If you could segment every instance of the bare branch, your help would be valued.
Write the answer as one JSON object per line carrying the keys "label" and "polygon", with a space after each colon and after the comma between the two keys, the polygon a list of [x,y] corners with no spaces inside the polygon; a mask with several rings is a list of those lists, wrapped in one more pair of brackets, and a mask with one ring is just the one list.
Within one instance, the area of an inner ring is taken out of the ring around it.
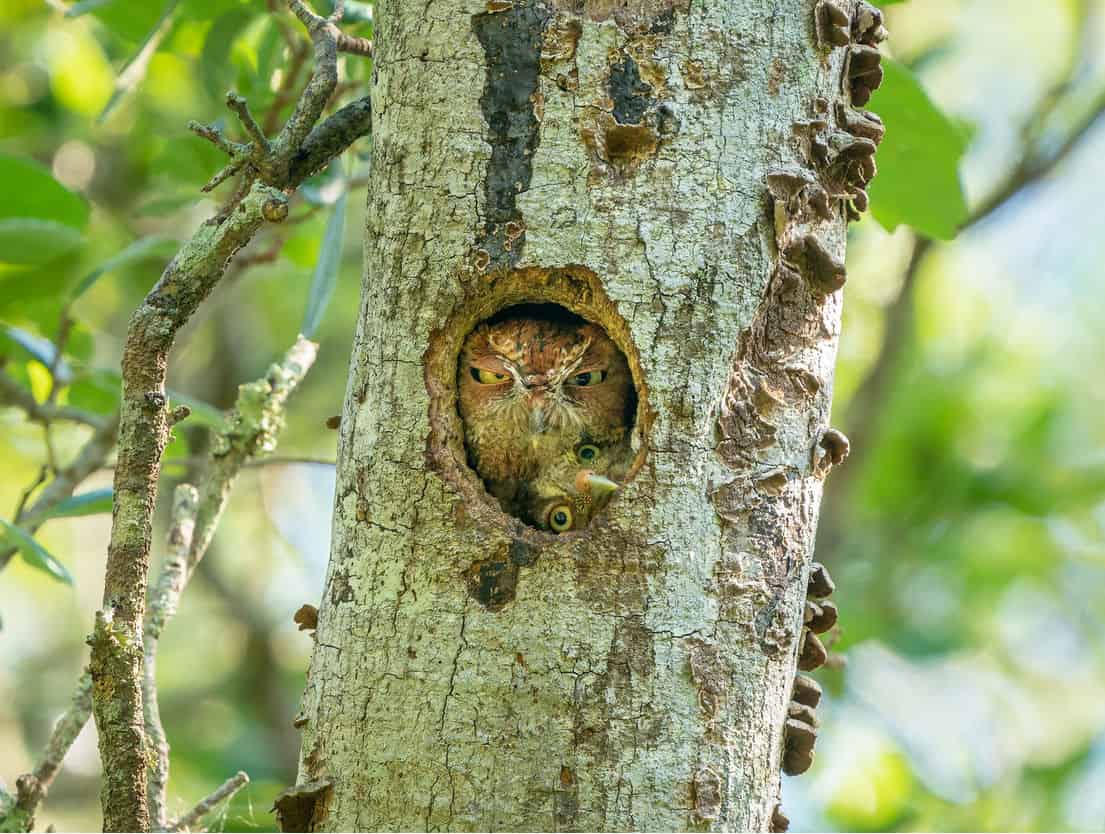
{"label": "bare branch", "polygon": [[160,716],[156,675],[156,660],[160,637],[165,624],[176,612],[185,583],[185,563],[192,543],[199,494],[192,485],[182,484],[175,489],[171,524],[167,539],[167,558],[156,587],[152,588],[144,628],[144,665],[143,698],[145,728],[149,746],[153,756],[147,788],[147,792],[152,828],[156,831],[164,831],[167,827],[167,788],[169,773],[169,747]]}
{"label": "bare branch", "polygon": [[[18,513],[15,522],[33,534],[46,519],[50,511],[62,501],[72,496],[76,488],[90,475],[102,468],[115,446],[119,423],[119,414],[114,414],[106,418],[106,422],[90,437],[72,463],[56,472],[54,477],[33,502]],[[4,568],[16,552],[14,548],[0,549],[0,571]]]}
{"label": "bare branch", "polygon": [[240,771],[234,776],[229,779],[213,793],[199,803],[190,811],[171,824],[167,830],[173,832],[188,830],[199,821],[221,802],[232,797],[250,781],[245,772]]}
{"label": "bare branch", "polygon": [[91,680],[87,669],[79,680],[70,706],[56,724],[40,761],[33,771],[17,778],[17,795],[5,802],[0,791],[0,831],[29,831],[33,828],[38,807],[46,796],[64,758],[87,721],[91,711]]}
{"label": "bare branch", "polygon": [[314,129],[303,143],[301,153],[293,162],[289,174],[289,183],[296,186],[305,179],[323,169],[331,160],[345,151],[351,144],[370,130],[371,122],[371,103],[367,96],[348,104],[330,116]]}
{"label": "bare branch", "polygon": [[152,519],[162,452],[168,440],[169,416],[164,389],[168,355],[178,330],[188,320],[221,277],[231,257],[248,242],[268,217],[279,217],[278,207],[288,202],[280,191],[256,182],[235,211],[221,222],[206,222],[174,258],[132,318],[122,360],[123,385],[118,462],[115,474],[115,510],[107,561],[103,604],[93,633],[91,667],[96,695],[94,706],[104,767],[102,796],[106,829],[144,831],[149,825],[146,785],[147,780],[142,695],[142,635]]}
{"label": "bare branch", "polygon": [[187,566],[187,576],[191,575],[210,543],[234,483],[242,467],[252,459],[273,449],[276,437],[283,425],[283,410],[285,402],[312,365],[317,354],[318,345],[300,336],[296,344],[289,350],[281,364],[271,366],[266,378],[240,387],[237,405],[228,429],[216,442],[203,482],[203,489],[196,521],[196,529]]}
{"label": "bare branch", "polygon": [[[291,177],[293,162],[307,158],[313,166],[327,150],[341,153],[356,136],[348,137],[349,114],[335,122],[340,113],[315,128],[337,83],[337,25],[307,9],[300,0],[289,0],[290,7],[308,29],[315,56],[315,70],[284,127],[273,142],[268,142],[243,101],[233,93],[226,99],[253,140],[248,146],[228,141],[217,128],[191,123],[190,129],[231,155],[231,168],[248,157],[249,167],[228,203],[191,238],[169,265],[131,319],[123,355],[119,453],[115,474],[115,504],[105,577],[103,607],[96,615],[90,667],[95,685],[93,707],[99,733],[104,776],[102,800],[106,830],[146,830],[149,826],[143,693],[145,590],[149,572],[152,518],[163,451],[167,442],[171,416],[166,406],[165,383],[169,353],[179,331],[226,272],[227,265],[266,221],[277,223],[288,218],[288,194],[302,181]],[[232,439],[227,452],[214,460],[212,480],[220,490],[201,499],[187,572],[209,544],[232,481],[245,459],[268,448],[268,439],[246,446],[236,445],[244,436]],[[276,366],[269,384],[280,405],[294,386],[295,373]],[[303,341],[293,349],[305,373],[316,347]],[[271,438],[279,426],[260,426],[261,438]],[[212,182],[216,184],[232,174],[222,171]]]}
{"label": "bare branch", "polygon": [[227,93],[226,104],[237,116],[244,129],[253,142],[254,153],[267,155],[272,152],[269,141],[260,127],[255,120],[250,110],[246,99],[232,91]]}
{"label": "bare branch", "polygon": [[339,33],[336,43],[337,52],[361,55],[367,57],[373,57],[373,45],[371,40],[366,38],[353,36],[343,33]]}
{"label": "bare branch", "polygon": [[235,159],[248,156],[251,149],[249,145],[233,142],[224,136],[221,129],[214,125],[207,125],[191,119],[188,123],[188,129],[198,136],[210,142],[225,153]]}
{"label": "bare branch", "polygon": [[288,149],[297,148],[302,144],[320,117],[337,83],[336,48],[337,37],[341,34],[336,25],[312,12],[299,0],[289,0],[289,6],[307,29],[310,36],[315,56],[315,70],[296,106],[276,142],[277,153],[290,159]]}
{"label": "bare branch", "polygon": [[35,422],[47,424],[55,419],[80,423],[98,429],[102,428],[107,422],[107,418],[81,409],[56,405],[50,399],[43,403],[38,403],[32,394],[7,374],[0,370],[0,406],[11,406],[23,410],[29,419]]}
{"label": "bare branch", "polygon": [[205,185],[201,187],[201,191],[205,193],[211,192],[219,185],[226,180],[237,175],[246,164],[248,160],[244,157],[238,157],[218,171]]}

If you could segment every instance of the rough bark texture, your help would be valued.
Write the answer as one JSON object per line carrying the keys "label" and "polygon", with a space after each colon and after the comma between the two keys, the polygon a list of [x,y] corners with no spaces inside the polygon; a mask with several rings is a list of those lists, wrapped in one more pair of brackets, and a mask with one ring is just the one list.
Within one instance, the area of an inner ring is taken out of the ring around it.
{"label": "rough bark texture", "polygon": [[[311,784],[286,803],[285,818],[314,829],[768,830],[778,795],[782,740],[825,462],[819,443],[827,422],[843,275],[845,173],[810,148],[842,115],[844,53],[818,40],[813,0],[650,0],[646,2],[434,0],[424,5],[378,0],[373,165],[362,310],[344,415],[333,547],[302,715],[304,739],[299,782]],[[630,360],[640,397],[636,476],[588,531],[558,537],[531,530],[501,512],[466,465],[453,383],[460,343],[470,326],[509,303],[552,300],[604,325]]]}
{"label": "rough bark texture", "polygon": [[257,182],[227,221],[204,224],[166,268],[161,278],[132,317],[122,361],[123,391],[120,419],[118,460],[115,471],[113,521],[106,568],[103,609],[96,612],[95,628],[90,638],[93,711],[98,730],[104,777],[101,792],[105,831],[148,831],[150,820],[146,797],[146,755],[142,695],[142,630],[151,538],[152,518],[161,454],[168,440],[170,416],[164,389],[168,355],[176,333],[219,280],[229,260],[264,222],[267,206],[288,204],[283,193]]}

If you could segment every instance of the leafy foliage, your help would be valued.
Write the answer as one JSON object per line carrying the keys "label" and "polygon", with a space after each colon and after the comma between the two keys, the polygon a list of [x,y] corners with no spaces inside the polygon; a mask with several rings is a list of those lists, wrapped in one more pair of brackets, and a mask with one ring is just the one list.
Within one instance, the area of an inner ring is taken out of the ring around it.
{"label": "leafy foliage", "polygon": [[[826,724],[812,775],[785,786],[794,829],[953,830],[1099,828],[1105,794],[1105,475],[1099,374],[1092,373],[1105,349],[1101,316],[1086,302],[1101,292],[1086,268],[1069,255],[1096,235],[1093,183],[1101,180],[1092,159],[1067,172],[1059,191],[1039,190],[993,218],[986,234],[975,234],[935,251],[923,268],[906,330],[882,333],[902,269],[899,258],[909,230],[889,236],[868,220],[853,229],[835,421],[857,441],[846,470],[832,476],[827,493],[847,489],[848,500],[822,519],[821,555],[836,576],[849,667],[827,674]],[[223,98],[230,87],[248,97],[260,119],[290,112],[290,98],[280,96],[294,50],[259,0],[80,0],[58,14],[39,0],[0,2],[0,370],[38,401],[104,418],[118,407],[120,339],[129,315],[172,256],[178,242],[227,198],[232,183],[208,197],[198,189],[226,160],[186,131],[187,120],[223,117]],[[333,478],[325,466],[288,465],[248,471],[176,627],[166,632],[158,671],[173,746],[173,798],[197,797],[238,767],[255,781],[217,821],[226,830],[272,830],[265,808],[294,779],[298,737],[289,725],[311,645],[272,611],[293,610],[322,582]],[[950,240],[970,217],[960,182],[987,182],[1011,164],[1006,142],[1026,89],[1051,89],[1066,3],[1044,14],[995,0],[885,1],[892,31],[886,81],[869,106],[886,120],[870,204],[875,221],[890,230],[904,225],[927,237]],[[181,345],[173,365],[171,404],[189,404],[167,453],[164,494],[187,477],[242,380],[256,378],[303,328],[324,345],[283,441],[286,454],[327,459],[335,455],[325,418],[339,411],[355,319],[360,225],[358,170],[334,170],[303,186],[288,224],[250,246]],[[21,760],[40,746],[82,661],[88,614],[98,604],[111,495],[109,472],[95,473],[34,534],[14,520],[24,490],[44,467],[73,461],[92,430],[76,423],[30,424],[16,408],[0,410],[2,540],[19,554],[4,576],[0,747]],[[95,757],[74,750],[45,821],[85,829],[96,817]],[[863,426],[849,399],[892,341],[905,341],[873,420]],[[346,0],[346,20],[371,33],[371,4]],[[346,76],[369,79],[370,61],[346,59]],[[973,27],[972,21],[1000,14],[1003,27]],[[1057,244],[1049,250],[1037,240],[1047,227]],[[1047,123],[1057,133],[1065,126],[1063,110]]]}
{"label": "leafy foliage", "polygon": [[873,97],[871,106],[886,123],[886,136],[878,152],[879,175],[870,188],[871,212],[889,232],[905,224],[932,238],[947,240],[954,238],[967,216],[967,208],[960,183],[958,169],[968,144],[961,130],[933,104],[918,80],[903,64],[884,58],[885,82]]}

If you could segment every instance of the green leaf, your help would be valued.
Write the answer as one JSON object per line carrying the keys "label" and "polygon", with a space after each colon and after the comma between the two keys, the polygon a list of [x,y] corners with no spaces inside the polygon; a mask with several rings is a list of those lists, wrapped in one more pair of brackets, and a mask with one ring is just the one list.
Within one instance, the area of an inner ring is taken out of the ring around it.
{"label": "green leaf", "polygon": [[161,6],[156,2],[136,2],[132,0],[109,0],[103,3],[91,3],[87,10],[110,31],[131,44],[141,43],[156,24],[161,15]]}
{"label": "green leaf", "polygon": [[84,198],[68,190],[53,178],[49,171],[36,162],[0,153],[0,181],[4,187],[4,198],[0,202],[0,218],[36,218],[49,221],[82,230],[88,221],[89,207]]}
{"label": "green leaf", "polygon": [[117,254],[83,277],[75,286],[69,295],[69,300],[73,302],[89,289],[104,275],[120,268],[146,259],[171,257],[177,250],[180,244],[176,239],[162,235],[152,235],[140,239],[132,243]]}
{"label": "green leaf", "polygon": [[10,217],[0,219],[0,261],[20,265],[40,265],[48,263],[71,252],[82,244],[83,236],[77,228],[56,221],[30,217]]}
{"label": "green leaf", "polygon": [[327,225],[308,298],[308,305],[301,331],[305,337],[310,338],[316,333],[334,292],[341,259],[347,193],[344,189],[333,206]]}
{"label": "green leaf", "polygon": [[89,12],[94,11],[115,2],[115,0],[82,0],[65,10],[65,18],[73,18],[81,16]]}
{"label": "green leaf", "polygon": [[179,0],[167,0],[160,16],[152,28],[148,31],[139,48],[123,67],[116,79],[115,88],[109,100],[97,117],[97,123],[102,124],[125,98],[138,87],[145,78],[151,59],[158,49],[162,41],[172,27],[174,11]]}
{"label": "green leaf", "polygon": [[877,155],[879,173],[870,188],[871,212],[889,232],[903,224],[911,226],[923,235],[942,240],[951,240],[967,217],[967,208],[957,169],[967,146],[967,139],[957,125],[936,107],[913,74],[900,63],[884,58],[885,81],[873,98],[872,109],[879,113],[886,126],[886,135]]}
{"label": "green leaf", "polygon": [[63,517],[75,517],[107,513],[111,512],[113,507],[113,488],[107,487],[72,496],[59,503],[44,516],[41,520]]}
{"label": "green leaf", "polygon": [[108,414],[118,407],[121,396],[119,375],[98,370],[94,370],[80,375],[66,390],[67,401],[71,406],[100,414]]}
{"label": "green leaf", "polygon": [[51,341],[10,325],[4,325],[2,329],[6,336],[21,347],[29,354],[47,368],[51,368],[56,360],[57,364],[55,372],[59,382],[65,384],[74,377],[72,370],[64,360],[57,357],[57,347]]}
{"label": "green leaf", "polygon": [[72,586],[73,578],[66,568],[25,530],[1,518],[0,526],[5,532],[5,537],[11,546],[16,547],[21,553],[25,561],[30,565],[49,574],[56,579]]}
{"label": "green leaf", "polygon": [[236,39],[243,34],[254,16],[254,12],[251,8],[240,7],[227,12],[217,19],[208,32],[203,48],[200,63],[201,74],[205,89],[212,98],[221,102],[230,88],[236,85],[237,77],[237,70],[230,58],[231,51]]}

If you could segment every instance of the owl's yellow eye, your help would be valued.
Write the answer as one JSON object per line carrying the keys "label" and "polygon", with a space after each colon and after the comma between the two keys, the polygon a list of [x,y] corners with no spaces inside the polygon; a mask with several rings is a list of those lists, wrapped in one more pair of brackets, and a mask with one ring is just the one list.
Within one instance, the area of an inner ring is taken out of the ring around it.
{"label": "owl's yellow eye", "polygon": [[583,444],[576,451],[576,455],[579,462],[583,464],[591,464],[598,458],[600,451],[597,446],[589,444]]}
{"label": "owl's yellow eye", "polygon": [[584,387],[594,385],[603,381],[606,376],[606,372],[602,370],[595,370],[575,375],[569,380],[568,384],[580,387]]}
{"label": "owl's yellow eye", "polygon": [[471,367],[471,376],[479,383],[489,385],[496,384],[500,384],[509,380],[509,374],[505,373],[499,373],[476,367]]}
{"label": "owl's yellow eye", "polygon": [[574,519],[571,508],[566,504],[560,504],[553,507],[547,515],[548,526],[554,531],[559,533],[567,531],[571,529]]}

